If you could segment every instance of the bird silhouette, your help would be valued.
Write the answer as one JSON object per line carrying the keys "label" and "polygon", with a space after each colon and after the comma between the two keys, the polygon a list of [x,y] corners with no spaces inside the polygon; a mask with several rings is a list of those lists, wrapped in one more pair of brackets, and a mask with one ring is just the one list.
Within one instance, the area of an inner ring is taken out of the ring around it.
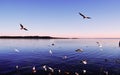
{"label": "bird silhouette", "polygon": [[83,19],[87,18],[85,19],[91,19],[91,17],[86,16],[79,12],[79,16],[80,14],[83,18]]}
{"label": "bird silhouette", "polygon": [[28,29],[26,29],[21,23],[20,26],[21,28],[19,29],[23,30],[28,31]]}

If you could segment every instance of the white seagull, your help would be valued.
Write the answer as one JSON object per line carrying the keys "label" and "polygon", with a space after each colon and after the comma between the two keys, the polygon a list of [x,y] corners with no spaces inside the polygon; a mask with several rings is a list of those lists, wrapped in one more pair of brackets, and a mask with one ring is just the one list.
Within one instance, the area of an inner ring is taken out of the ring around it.
{"label": "white seagull", "polygon": [[97,43],[99,47],[102,47],[102,43],[101,45],[99,42],[95,42]]}
{"label": "white seagull", "polygon": [[49,53],[52,54],[53,54],[52,50],[49,50]]}
{"label": "white seagull", "polygon": [[15,52],[21,52],[17,49],[14,49]]}
{"label": "white seagull", "polygon": [[75,72],[75,75],[79,75],[79,73]]}
{"label": "white seagull", "polygon": [[47,68],[52,72],[54,72],[54,69],[50,67]]}
{"label": "white seagull", "polygon": [[82,60],[83,65],[84,64],[87,64],[87,61],[86,60]]}
{"label": "white seagull", "polygon": [[45,64],[44,66],[41,67],[46,71],[47,71],[47,68]]}
{"label": "white seagull", "polygon": [[34,74],[35,72],[36,74],[36,70],[35,65],[32,69]]}

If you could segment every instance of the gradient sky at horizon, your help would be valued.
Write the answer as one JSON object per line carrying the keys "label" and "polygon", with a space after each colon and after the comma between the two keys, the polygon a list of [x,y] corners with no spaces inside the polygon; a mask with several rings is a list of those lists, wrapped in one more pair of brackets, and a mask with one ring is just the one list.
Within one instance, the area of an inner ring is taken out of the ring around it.
{"label": "gradient sky at horizon", "polygon": [[[9,35],[21,35],[26,36],[24,35],[29,35],[34,36],[32,35],[47,36],[68,37],[72,37],[91,38],[120,38],[120,14],[120,0],[0,0],[0,35],[4,36]],[[91,17],[93,19],[84,19],[78,14],[79,12],[83,13],[83,14]],[[22,31],[21,32],[19,24],[21,23],[30,31]]]}

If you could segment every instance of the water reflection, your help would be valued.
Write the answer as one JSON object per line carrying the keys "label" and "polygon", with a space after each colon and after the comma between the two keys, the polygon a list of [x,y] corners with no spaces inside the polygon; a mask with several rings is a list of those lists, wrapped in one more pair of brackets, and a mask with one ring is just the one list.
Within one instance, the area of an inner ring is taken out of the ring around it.
{"label": "water reflection", "polygon": [[[0,39],[0,74],[11,75],[35,75],[40,75],[38,74],[47,75],[69,75],[67,74],[76,75],[94,75],[92,74],[101,75],[118,75],[120,74],[119,70],[120,72],[120,50],[118,41],[120,40],[120,39],[56,39],[44,40],[38,39],[40,40],[22,39]],[[97,45],[96,42],[99,41],[101,45],[102,43],[102,48]],[[83,51],[81,52],[76,52],[77,49],[83,49]],[[55,43],[54,44],[54,45],[51,44]]]}

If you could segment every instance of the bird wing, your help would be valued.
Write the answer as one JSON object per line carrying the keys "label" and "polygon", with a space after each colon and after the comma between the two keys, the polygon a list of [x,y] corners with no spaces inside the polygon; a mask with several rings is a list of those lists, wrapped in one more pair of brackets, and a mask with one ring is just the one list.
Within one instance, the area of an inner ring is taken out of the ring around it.
{"label": "bird wing", "polygon": [[79,12],[79,16],[80,14],[84,19],[85,17],[85,16]]}
{"label": "bird wing", "polygon": [[24,30],[28,31],[28,29],[24,28]]}
{"label": "bird wing", "polygon": [[91,17],[86,17],[87,19],[91,19]]}
{"label": "bird wing", "polygon": [[21,26],[19,27],[24,28],[22,24],[19,25]]}

